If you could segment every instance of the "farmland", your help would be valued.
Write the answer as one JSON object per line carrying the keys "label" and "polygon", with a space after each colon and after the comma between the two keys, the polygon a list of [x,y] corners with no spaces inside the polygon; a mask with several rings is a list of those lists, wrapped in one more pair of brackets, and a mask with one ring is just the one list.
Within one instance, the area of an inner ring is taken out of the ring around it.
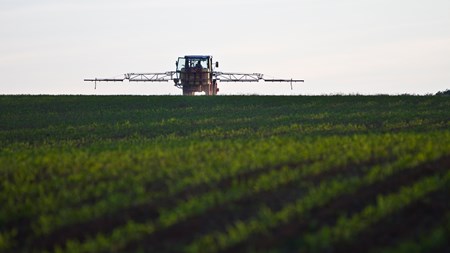
{"label": "farmland", "polygon": [[433,96],[301,96],[297,97],[247,96],[188,97],[168,96],[0,96],[0,252],[341,252],[448,252],[450,244],[450,98]]}

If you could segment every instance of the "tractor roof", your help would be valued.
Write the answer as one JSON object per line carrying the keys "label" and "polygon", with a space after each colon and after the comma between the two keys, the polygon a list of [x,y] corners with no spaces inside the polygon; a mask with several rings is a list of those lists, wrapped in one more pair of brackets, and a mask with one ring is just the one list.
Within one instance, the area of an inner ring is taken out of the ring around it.
{"label": "tractor roof", "polygon": [[200,59],[207,59],[211,58],[211,56],[199,55],[186,55],[185,58],[189,58]]}

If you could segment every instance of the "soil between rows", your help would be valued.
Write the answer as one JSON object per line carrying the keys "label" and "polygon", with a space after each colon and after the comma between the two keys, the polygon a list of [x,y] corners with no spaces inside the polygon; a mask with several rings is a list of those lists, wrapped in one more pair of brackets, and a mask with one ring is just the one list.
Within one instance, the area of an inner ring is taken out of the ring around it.
{"label": "soil between rows", "polygon": [[[131,250],[141,247],[164,252],[174,248],[174,245],[181,245],[193,240],[197,236],[216,230],[221,230],[233,220],[245,220],[257,212],[262,204],[266,204],[275,211],[287,203],[291,202],[305,194],[306,190],[298,189],[295,182],[278,188],[274,191],[262,192],[213,208],[202,214],[191,217],[168,228],[157,231],[137,244],[130,244],[126,250]],[[201,186],[202,187],[181,192],[176,198],[160,203],[150,203],[130,208],[111,216],[107,216],[96,220],[62,229],[49,236],[39,238],[32,243],[33,247],[50,250],[57,245],[63,245],[66,240],[71,239],[83,240],[90,236],[99,233],[106,233],[130,220],[137,222],[143,222],[155,219],[159,216],[159,210],[163,205],[171,206],[181,198],[200,193],[209,187]],[[410,176],[403,176],[403,180],[392,182],[388,179],[383,185],[375,186],[364,195],[364,191],[358,193],[357,199],[361,199],[358,207],[358,201],[350,201],[356,196],[349,196],[347,202],[343,196],[343,202],[333,204],[325,209],[333,208],[337,210],[358,210],[365,206],[362,200],[371,200],[370,195],[377,192],[381,193],[393,188],[392,184],[399,183],[398,187],[407,183],[408,179],[419,177],[422,166],[409,170]],[[373,165],[380,161],[368,161],[361,164],[355,164],[342,168],[334,168],[317,175],[302,179],[315,184],[327,179],[342,176],[362,175],[362,168]],[[249,171],[232,178],[225,179],[217,184],[222,190],[230,186],[233,180],[245,181],[271,170],[279,170],[284,166],[278,166],[254,171]],[[328,215],[319,213],[319,220],[323,220]],[[273,240],[278,241],[273,238],[264,238],[264,244]],[[335,219],[333,215],[328,218],[330,224]],[[235,252],[242,247],[238,246],[229,252]],[[251,239],[242,245],[252,245]],[[289,167],[301,167],[301,165],[290,164]]]}
{"label": "soil between rows", "polygon": [[[369,204],[374,203],[379,195],[385,195],[397,191],[402,187],[412,184],[421,178],[439,173],[444,172],[450,167],[450,156],[444,156],[432,162],[428,162],[419,166],[396,173],[392,175],[380,182],[360,188],[355,192],[351,194],[344,194],[323,206],[311,210],[309,215],[280,226],[263,235],[255,235],[244,242],[224,252],[246,252],[250,250],[265,250],[278,247],[285,248],[286,252],[290,252],[299,246],[294,242],[300,239],[302,234],[316,230],[323,226],[329,226],[335,223],[338,218],[344,214],[348,217],[360,211]],[[364,250],[360,251],[342,247],[346,249],[341,252],[365,252]],[[357,244],[354,249],[358,249]],[[366,245],[362,242],[361,245]]]}

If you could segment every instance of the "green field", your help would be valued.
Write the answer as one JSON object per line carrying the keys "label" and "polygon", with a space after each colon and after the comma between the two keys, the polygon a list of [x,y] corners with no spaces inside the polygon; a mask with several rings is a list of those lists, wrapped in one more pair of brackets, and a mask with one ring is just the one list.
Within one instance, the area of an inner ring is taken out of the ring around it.
{"label": "green field", "polygon": [[296,97],[248,96],[187,97],[175,96],[0,96],[0,252],[342,252],[450,252],[450,97],[426,96],[300,96]]}

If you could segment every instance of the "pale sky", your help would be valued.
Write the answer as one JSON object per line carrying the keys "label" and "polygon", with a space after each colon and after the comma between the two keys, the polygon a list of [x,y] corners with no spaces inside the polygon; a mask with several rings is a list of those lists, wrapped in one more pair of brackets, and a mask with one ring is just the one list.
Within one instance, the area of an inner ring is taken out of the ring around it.
{"label": "pale sky", "polygon": [[220,94],[283,94],[287,95],[304,94],[400,94],[405,93],[422,94],[433,93],[450,88],[450,0],[188,0],[58,0],[0,0],[0,94],[134,94],[138,95],[179,94],[183,93],[171,83],[100,83],[94,91],[94,84],[82,82],[84,78],[103,77],[120,77],[126,72],[162,72],[174,70],[177,57],[191,54],[212,55],[220,64],[219,72],[263,73],[267,77],[304,79],[305,83],[294,84],[293,91],[287,83],[220,83]]}

